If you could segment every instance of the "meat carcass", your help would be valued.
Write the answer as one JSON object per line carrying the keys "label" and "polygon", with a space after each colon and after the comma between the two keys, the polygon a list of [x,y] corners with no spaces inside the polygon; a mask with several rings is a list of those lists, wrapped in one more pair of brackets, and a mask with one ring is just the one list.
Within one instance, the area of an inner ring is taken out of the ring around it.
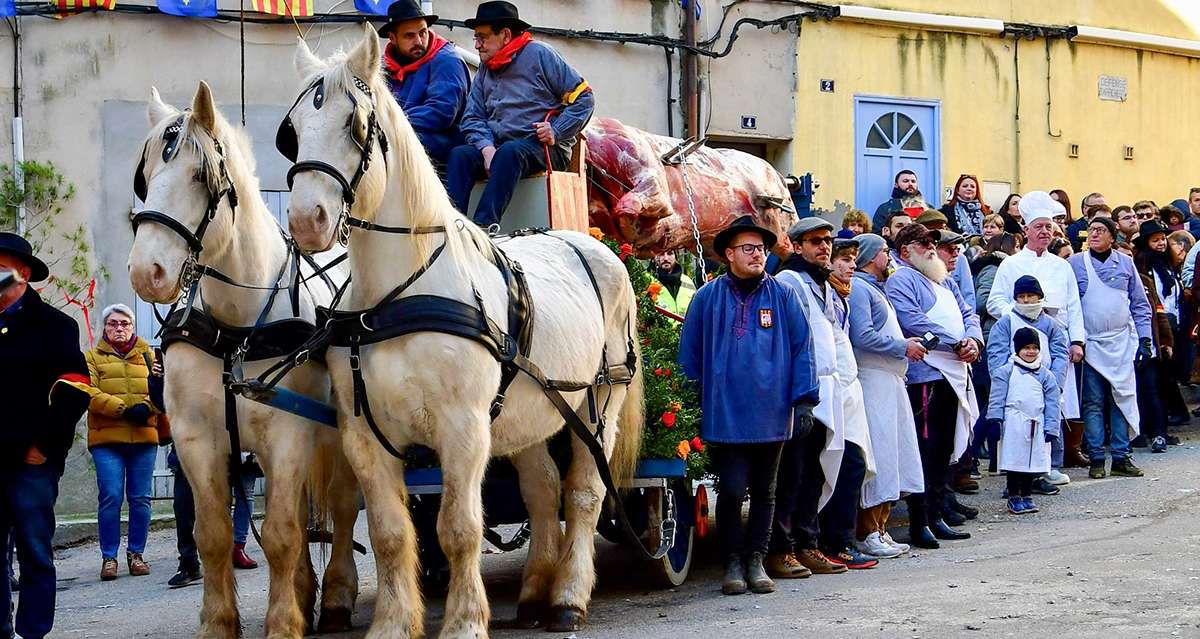
{"label": "meat carcass", "polygon": [[[717,233],[743,214],[752,214],[757,223],[775,232],[781,241],[774,247],[778,254],[790,250],[785,231],[796,219],[790,194],[781,175],[766,161],[741,151],[700,147],[688,156],[688,165],[665,165],[660,158],[680,145],[681,140],[649,133],[623,124],[612,118],[598,118],[585,131],[590,179],[588,191],[590,223],[608,235],[629,243],[641,258],[675,249],[696,250],[682,171],[687,170],[701,238],[706,252],[712,257],[712,241]],[[771,200],[781,203],[787,210],[764,202]]]}

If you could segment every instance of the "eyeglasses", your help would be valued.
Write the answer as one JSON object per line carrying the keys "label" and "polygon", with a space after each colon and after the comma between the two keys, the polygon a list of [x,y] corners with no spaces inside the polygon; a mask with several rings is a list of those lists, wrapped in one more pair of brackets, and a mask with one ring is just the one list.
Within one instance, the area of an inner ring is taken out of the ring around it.
{"label": "eyeglasses", "polygon": [[924,240],[920,240],[908,243],[911,245],[918,245],[922,246],[926,248],[933,248],[936,246],[935,242],[931,239],[926,239]]}
{"label": "eyeglasses", "polygon": [[105,325],[112,328],[129,328],[133,326],[133,323],[128,321],[108,321]]}
{"label": "eyeglasses", "polygon": [[961,253],[962,246],[958,244],[943,244],[938,247],[939,250],[944,251],[951,254],[957,254]]}
{"label": "eyeglasses", "polygon": [[1151,212],[1144,213],[1140,213],[1136,214],[1136,218],[1143,221],[1153,219],[1155,215]]}
{"label": "eyeglasses", "polygon": [[730,248],[740,249],[743,254],[748,255],[753,255],[757,253],[765,253],[765,246],[762,244],[741,244]]}
{"label": "eyeglasses", "polygon": [[828,245],[832,245],[834,240],[833,236],[821,236],[823,237],[807,238],[804,241],[809,244],[815,246],[819,246],[823,244]]}
{"label": "eyeglasses", "polygon": [[1141,216],[1135,215],[1123,215],[1117,220],[1120,222],[1127,222],[1132,220],[1141,219]]}

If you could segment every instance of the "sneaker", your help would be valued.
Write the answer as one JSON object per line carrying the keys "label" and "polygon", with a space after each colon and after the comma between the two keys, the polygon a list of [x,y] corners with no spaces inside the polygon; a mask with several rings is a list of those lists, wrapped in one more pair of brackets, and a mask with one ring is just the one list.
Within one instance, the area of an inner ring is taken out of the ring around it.
{"label": "sneaker", "polygon": [[863,540],[854,542],[854,548],[861,554],[882,559],[890,558],[894,558],[900,555],[901,551],[885,543],[882,539],[880,533],[876,532],[870,534]]}
{"label": "sneaker", "polygon": [[1173,446],[1177,446],[1181,444],[1181,440],[1176,436],[1168,434],[1165,437],[1168,445]]}
{"label": "sneaker", "polygon": [[908,553],[911,549],[910,545],[894,541],[890,534],[885,531],[881,533],[881,540],[890,546],[898,550],[900,554]]}
{"label": "sneaker", "polygon": [[127,553],[127,565],[130,576],[146,576],[150,574],[150,566],[143,558],[142,553]]}
{"label": "sneaker", "polygon": [[1032,492],[1035,494],[1051,496],[1059,494],[1061,491],[1058,487],[1054,485],[1043,475],[1038,477],[1033,481],[1032,488]]}
{"label": "sneaker", "polygon": [[179,588],[184,587],[203,579],[202,572],[198,563],[192,564],[191,562],[181,561],[177,573],[169,579],[167,583],[170,588]]}
{"label": "sneaker", "polygon": [[1025,514],[1025,509],[1024,500],[1020,497],[1010,497],[1007,501],[1007,509],[1010,514],[1017,515]]}
{"label": "sneaker", "polygon": [[871,569],[878,565],[879,560],[872,556],[865,555],[852,548],[848,548],[841,551],[827,555],[828,559],[831,563],[843,566],[848,569],[858,570],[863,569]]}
{"label": "sneaker", "polygon": [[1024,513],[1029,514],[1035,513],[1039,512],[1039,509],[1033,501],[1031,497],[1021,497],[1024,508]]}
{"label": "sneaker", "polygon": [[1168,445],[1166,438],[1162,436],[1155,436],[1151,443],[1151,453],[1164,453],[1167,451]]}
{"label": "sneaker", "polygon": [[1134,448],[1144,448],[1148,447],[1149,443],[1144,435],[1139,434],[1138,436],[1130,440],[1130,446]]}
{"label": "sneaker", "polygon": [[118,575],[119,567],[116,558],[112,557],[104,557],[102,560],[102,567],[100,573],[100,579],[103,581],[108,581],[115,580]]}
{"label": "sneaker", "polygon": [[1064,473],[1057,469],[1051,469],[1046,475],[1047,480],[1053,485],[1058,486],[1066,485],[1070,483],[1070,477]]}
{"label": "sneaker", "polygon": [[793,553],[776,553],[768,556],[764,562],[764,566],[768,574],[772,577],[778,579],[790,579],[807,578],[813,573],[807,568],[801,564]]}
{"label": "sneaker", "polygon": [[846,572],[847,568],[845,565],[831,562],[822,552],[816,549],[806,549],[801,551],[797,556],[798,561],[807,568],[814,574],[836,574]]}
{"label": "sneaker", "polygon": [[1104,460],[1090,462],[1089,477],[1092,479],[1102,479],[1106,477],[1107,473],[1106,472]]}
{"label": "sneaker", "polygon": [[1134,464],[1132,458],[1124,458],[1126,459],[1113,460],[1111,468],[1111,474],[1115,476],[1136,477],[1140,477],[1144,476],[1144,472]]}

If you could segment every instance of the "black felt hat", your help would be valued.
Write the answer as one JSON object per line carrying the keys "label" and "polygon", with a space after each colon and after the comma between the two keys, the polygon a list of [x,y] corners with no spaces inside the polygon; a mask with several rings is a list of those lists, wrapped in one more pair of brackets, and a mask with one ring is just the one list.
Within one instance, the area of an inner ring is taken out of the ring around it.
{"label": "black felt hat", "polygon": [[27,240],[20,236],[12,233],[2,232],[0,236],[0,253],[8,253],[18,257],[32,270],[29,281],[36,282],[46,279],[49,275],[49,270],[46,264],[34,255],[32,247]]}
{"label": "black felt hat", "polygon": [[391,30],[401,22],[418,19],[424,19],[428,27],[434,25],[438,19],[437,14],[425,14],[417,0],[395,0],[388,8],[388,22],[379,28],[378,32],[381,37],[388,37]]}
{"label": "black felt hat", "polygon": [[736,235],[743,232],[749,232],[758,233],[763,239],[766,251],[770,251],[777,241],[777,237],[775,233],[756,224],[751,215],[743,215],[735,220],[727,227],[717,234],[714,240],[713,246],[715,253],[723,259],[725,250]]}
{"label": "black felt hat", "polygon": [[511,3],[503,0],[494,0],[482,3],[478,6],[475,18],[464,20],[465,27],[473,29],[478,25],[493,25],[501,28],[508,27],[514,27],[518,30],[523,31],[528,30],[531,25],[520,18],[518,8]]}

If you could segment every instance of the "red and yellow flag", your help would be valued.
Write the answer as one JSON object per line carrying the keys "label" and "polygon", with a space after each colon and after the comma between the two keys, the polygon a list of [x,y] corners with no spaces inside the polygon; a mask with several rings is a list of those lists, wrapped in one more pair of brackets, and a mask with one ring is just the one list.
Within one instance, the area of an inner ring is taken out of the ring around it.
{"label": "red and yellow flag", "polygon": [[313,0],[251,0],[253,10],[262,13],[282,16],[303,17],[311,17],[313,14]]}
{"label": "red and yellow flag", "polygon": [[64,18],[79,12],[95,9],[100,9],[113,10],[116,6],[116,0],[51,0],[51,4],[55,5],[58,9],[58,18]]}

